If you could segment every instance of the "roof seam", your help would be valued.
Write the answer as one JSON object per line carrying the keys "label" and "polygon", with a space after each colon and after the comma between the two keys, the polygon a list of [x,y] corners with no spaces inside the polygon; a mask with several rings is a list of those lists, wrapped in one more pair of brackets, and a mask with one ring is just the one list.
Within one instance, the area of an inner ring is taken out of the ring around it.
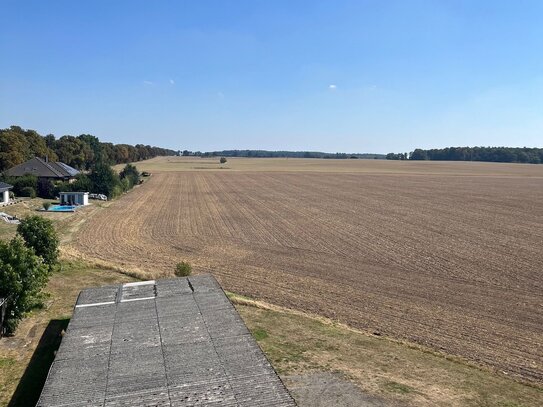
{"label": "roof seam", "polygon": [[121,284],[117,291],[115,299],[115,308],[113,322],[111,337],[109,345],[108,364],[107,366],[106,381],[103,404],[105,406],[107,398],[108,391],[109,385],[109,379],[111,367],[111,361],[113,345],[114,334],[117,320],[119,291],[123,288]]}
{"label": "roof seam", "polygon": [[156,297],[156,285],[154,285],[154,289],[155,293],[154,303],[155,307],[154,307],[156,315],[158,328],[160,339],[160,348],[163,361],[164,373],[166,381],[166,388],[168,395],[169,405],[171,406],[172,404],[168,374],[167,364],[166,359],[164,352],[163,342],[162,337],[162,333],[159,315],[158,312]]}

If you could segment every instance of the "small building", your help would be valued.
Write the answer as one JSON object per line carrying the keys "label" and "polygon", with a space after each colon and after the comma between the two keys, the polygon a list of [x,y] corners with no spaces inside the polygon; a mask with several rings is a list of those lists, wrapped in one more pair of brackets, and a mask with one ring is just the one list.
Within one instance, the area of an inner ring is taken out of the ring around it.
{"label": "small building", "polygon": [[88,205],[89,192],[60,192],[59,196],[61,205]]}
{"label": "small building", "polygon": [[8,204],[10,200],[9,196],[9,192],[13,187],[12,185],[2,182],[0,182],[0,191],[1,199],[0,204],[3,205]]}
{"label": "small building", "polygon": [[23,176],[29,174],[33,175],[39,178],[54,181],[69,181],[74,180],[79,171],[64,163],[48,161],[48,158],[43,159],[36,157],[9,169],[4,173],[8,176],[15,177]]}

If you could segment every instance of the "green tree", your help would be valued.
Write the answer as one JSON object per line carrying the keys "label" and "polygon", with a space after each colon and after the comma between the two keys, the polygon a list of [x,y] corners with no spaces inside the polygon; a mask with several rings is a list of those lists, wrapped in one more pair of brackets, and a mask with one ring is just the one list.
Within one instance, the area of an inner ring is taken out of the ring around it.
{"label": "green tree", "polygon": [[70,184],[71,187],[70,191],[92,192],[93,186],[93,184],[91,180],[88,175],[81,173],[76,176],[76,181]]}
{"label": "green tree", "polygon": [[40,216],[34,215],[23,219],[17,228],[17,231],[25,241],[26,245],[34,250],[35,254],[43,258],[44,262],[52,269],[57,264],[59,252],[59,239],[51,221]]}
{"label": "green tree", "polygon": [[38,180],[37,185],[37,195],[42,198],[48,199],[52,199],[55,198],[55,186],[54,184],[51,180],[43,178]]}
{"label": "green tree", "polygon": [[16,195],[25,196],[29,196],[24,194],[24,188],[32,188],[35,192],[38,187],[38,179],[35,175],[27,174],[20,177],[9,177],[4,181],[12,185],[13,185],[13,190]]}
{"label": "green tree", "polygon": [[98,164],[91,172],[88,176],[92,184],[92,192],[95,193],[107,195],[110,199],[119,195],[119,190],[122,194],[122,188],[119,175],[110,167],[104,164]]}
{"label": "green tree", "polygon": [[56,151],[60,161],[65,163],[73,167],[81,169],[87,168],[94,158],[94,153],[90,146],[81,139],[71,136],[63,136],[55,143],[56,147]]}
{"label": "green tree", "polygon": [[135,166],[131,164],[126,164],[126,165],[123,170],[119,173],[121,179],[127,179],[129,183],[129,185],[128,189],[129,189],[133,186],[138,184],[140,176],[140,174]]}
{"label": "green tree", "polygon": [[13,333],[24,314],[41,304],[41,291],[47,282],[49,269],[40,257],[35,255],[34,250],[26,246],[20,237],[16,237],[9,242],[0,241],[0,297],[8,298],[6,313],[6,317],[5,326],[8,333]]}

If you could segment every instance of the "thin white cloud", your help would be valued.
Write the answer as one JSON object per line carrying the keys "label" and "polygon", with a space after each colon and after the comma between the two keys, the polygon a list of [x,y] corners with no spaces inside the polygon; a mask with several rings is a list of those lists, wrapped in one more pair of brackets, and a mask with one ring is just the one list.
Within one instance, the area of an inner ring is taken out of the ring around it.
{"label": "thin white cloud", "polygon": [[154,85],[154,82],[145,80],[143,82],[144,85],[149,86]]}
{"label": "thin white cloud", "polygon": [[338,88],[337,87],[335,84],[331,84],[328,86],[329,90],[334,91]]}
{"label": "thin white cloud", "polygon": [[169,79],[169,83],[172,85],[176,84],[174,83],[176,82],[172,79]]}

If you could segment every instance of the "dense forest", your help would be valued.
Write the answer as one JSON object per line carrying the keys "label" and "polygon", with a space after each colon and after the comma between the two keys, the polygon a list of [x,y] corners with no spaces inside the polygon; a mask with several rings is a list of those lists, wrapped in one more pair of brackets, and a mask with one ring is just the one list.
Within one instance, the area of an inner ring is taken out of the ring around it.
{"label": "dense forest", "polygon": [[47,156],[49,160],[63,162],[75,168],[87,170],[97,163],[109,165],[133,162],[160,156],[171,155],[177,155],[176,151],[152,146],[139,144],[135,146],[125,144],[101,143],[97,137],[87,134],[83,134],[76,137],[68,135],[56,139],[52,134],[42,136],[33,130],[25,130],[18,126],[12,126],[6,129],[0,129],[0,172],[19,164],[35,156],[43,158]]}
{"label": "dense forest", "polygon": [[425,149],[416,149],[409,154],[405,153],[388,153],[385,158],[392,160],[431,160],[454,161],[474,161],[497,162],[526,163],[538,164],[543,163],[543,148],[536,148],[490,147],[450,147],[448,148],[423,150]]}
{"label": "dense forest", "polygon": [[331,153],[308,151],[279,151],[257,150],[227,150],[208,152],[203,153],[199,152],[194,153],[185,150],[182,155],[198,155],[204,157],[216,156],[233,157],[248,157],[263,158],[267,157],[296,158],[302,158],[355,159],[383,159],[386,157],[381,154],[355,153]]}

